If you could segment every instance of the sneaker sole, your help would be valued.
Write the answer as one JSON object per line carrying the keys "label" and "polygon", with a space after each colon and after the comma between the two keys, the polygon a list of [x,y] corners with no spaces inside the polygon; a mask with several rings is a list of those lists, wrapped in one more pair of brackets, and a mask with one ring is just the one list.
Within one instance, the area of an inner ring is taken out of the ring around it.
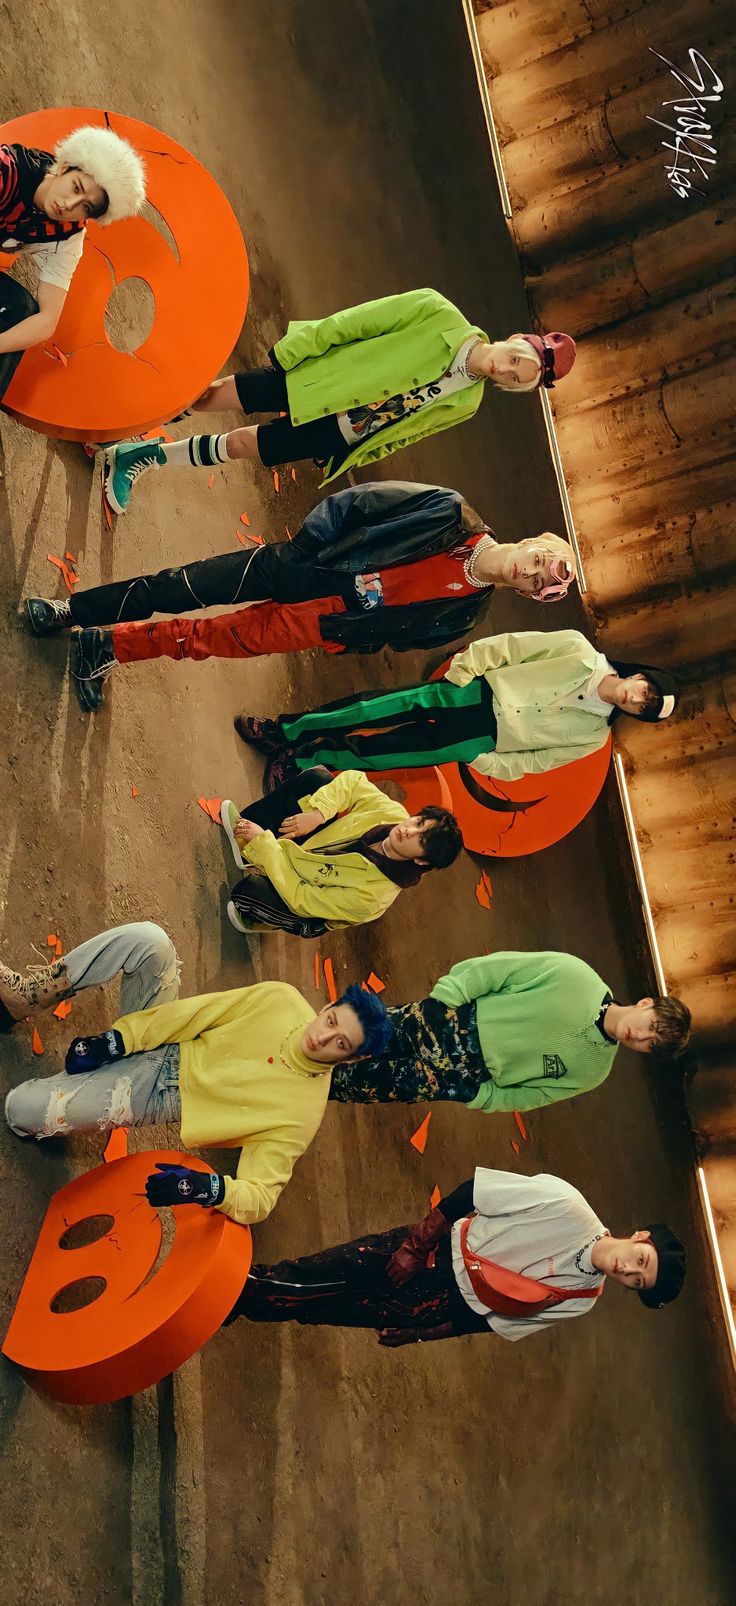
{"label": "sneaker sole", "polygon": [[223,799],[221,803],[220,815],[221,823],[231,848],[235,862],[238,868],[242,870],[244,861],[234,833],[229,811],[236,807],[230,799]]}
{"label": "sneaker sole", "polygon": [[249,936],[249,929],[245,927],[241,921],[234,904],[232,901],[228,901],[226,908],[229,921],[236,931],[245,936]]}
{"label": "sneaker sole", "polygon": [[124,516],[128,508],[121,506],[114,495],[113,484],[114,465],[110,461],[106,452],[104,461],[102,474],[103,480],[103,490],[109,506],[118,516]]}

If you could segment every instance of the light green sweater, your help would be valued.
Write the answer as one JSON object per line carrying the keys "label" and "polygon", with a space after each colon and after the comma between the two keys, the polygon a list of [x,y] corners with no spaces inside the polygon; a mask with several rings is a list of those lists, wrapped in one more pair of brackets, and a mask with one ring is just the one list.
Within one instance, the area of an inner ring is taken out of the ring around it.
{"label": "light green sweater", "polygon": [[570,954],[555,952],[503,952],[460,962],[435,984],[431,996],[452,1007],[475,1001],[480,1045],[490,1075],[468,1107],[490,1112],[528,1110],[590,1090],[607,1078],[619,1046],[603,1038],[595,1023],[609,989],[589,965]]}

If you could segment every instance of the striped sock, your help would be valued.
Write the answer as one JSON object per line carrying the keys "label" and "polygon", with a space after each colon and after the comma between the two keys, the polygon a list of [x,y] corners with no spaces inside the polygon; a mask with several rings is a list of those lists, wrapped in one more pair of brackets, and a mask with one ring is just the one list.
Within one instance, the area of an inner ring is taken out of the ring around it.
{"label": "striped sock", "polygon": [[171,466],[195,466],[210,467],[228,462],[227,443],[227,434],[199,435],[172,442],[161,442],[161,449],[166,463]]}

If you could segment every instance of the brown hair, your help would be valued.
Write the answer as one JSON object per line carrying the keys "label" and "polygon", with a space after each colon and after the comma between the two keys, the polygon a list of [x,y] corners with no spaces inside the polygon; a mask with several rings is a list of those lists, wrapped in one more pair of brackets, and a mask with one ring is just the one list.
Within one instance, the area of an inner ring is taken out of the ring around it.
{"label": "brown hair", "polygon": [[667,995],[657,998],[654,1003],[653,1009],[657,1025],[657,1035],[650,1052],[653,1057],[663,1060],[668,1060],[676,1058],[683,1054],[689,1041],[691,1032],[691,1017],[690,1010],[679,998]]}

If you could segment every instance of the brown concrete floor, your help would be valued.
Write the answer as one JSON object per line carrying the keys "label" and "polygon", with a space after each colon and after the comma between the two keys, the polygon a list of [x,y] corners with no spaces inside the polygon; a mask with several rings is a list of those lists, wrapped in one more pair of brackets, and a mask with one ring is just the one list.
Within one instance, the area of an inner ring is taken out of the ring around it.
{"label": "brown concrete floor", "polygon": [[[219,1336],[176,1377],[133,1403],[79,1411],[42,1402],[5,1363],[1,1371],[0,1586],[5,1603],[146,1602],[265,1606],[461,1603],[724,1606],[729,1599],[731,1457],[723,1419],[726,1388],[720,1329],[690,1187],[688,1141],[677,1080],[622,1054],[615,1075],[598,1093],[529,1118],[529,1142],[516,1160],[511,1117],[488,1121],[439,1106],[423,1160],[408,1144],[418,1111],[334,1108],[257,1244],[261,1257],[302,1250],[420,1213],[435,1181],[447,1189],[480,1163],[557,1171],[581,1187],[613,1228],[662,1214],[684,1230],[693,1248],[688,1297],[658,1317],[612,1288],[595,1320],[515,1347],[478,1339],[396,1354],[379,1351],[371,1336],[237,1327]],[[3,113],[86,100],[162,125],[204,160],[232,198],[248,241],[254,286],[239,358],[257,359],[291,316],[308,315],[425,282],[438,286],[495,334],[525,325],[522,285],[495,192],[459,0],[210,2],[65,7],[42,0],[7,29],[0,73]],[[295,527],[314,499],[316,477],[309,467],[276,498],[267,474],[236,467],[215,477],[171,473],[146,482],[112,536],[100,524],[98,486],[78,448],[50,444],[3,419],[2,546],[2,958],[27,963],[53,927],[68,945],[118,919],[158,917],[177,939],[187,992],[279,974],[312,992],[312,945],[274,937],[244,945],[222,920],[226,867],[219,837],[196,808],[198,794],[256,795],[259,769],[231,732],[231,715],[245,699],[256,712],[305,703],[393,675],[391,661],[325,663],[316,655],[247,667],[154,665],[119,675],[100,717],[85,720],[69,692],[64,644],[34,645],[15,618],[19,597],[51,589],[48,550],[78,552],[85,583],[228,546],[242,508],[267,535]],[[566,947],[593,962],[621,997],[644,991],[641,935],[612,787],[572,838],[540,857],[495,866],[492,912],[477,907],[472,863],[405,898],[380,925],[329,942],[340,981],[378,969],[394,1002],[419,994],[456,959],[494,947]],[[457,485],[509,537],[562,526],[535,402],[489,396],[476,421],[392,462],[387,472]],[[51,1191],[100,1156],[93,1142],[40,1152],[2,1136],[3,1330]],[[32,1073],[28,1032],[2,1039],[3,1085]],[[502,597],[492,611],[495,629],[530,625],[528,607]],[[57,1068],[70,1031],[53,1021],[44,1027],[46,1071]],[[112,1000],[75,1005],[73,1028],[109,1023]],[[555,625],[583,619],[573,604],[555,613]]]}

